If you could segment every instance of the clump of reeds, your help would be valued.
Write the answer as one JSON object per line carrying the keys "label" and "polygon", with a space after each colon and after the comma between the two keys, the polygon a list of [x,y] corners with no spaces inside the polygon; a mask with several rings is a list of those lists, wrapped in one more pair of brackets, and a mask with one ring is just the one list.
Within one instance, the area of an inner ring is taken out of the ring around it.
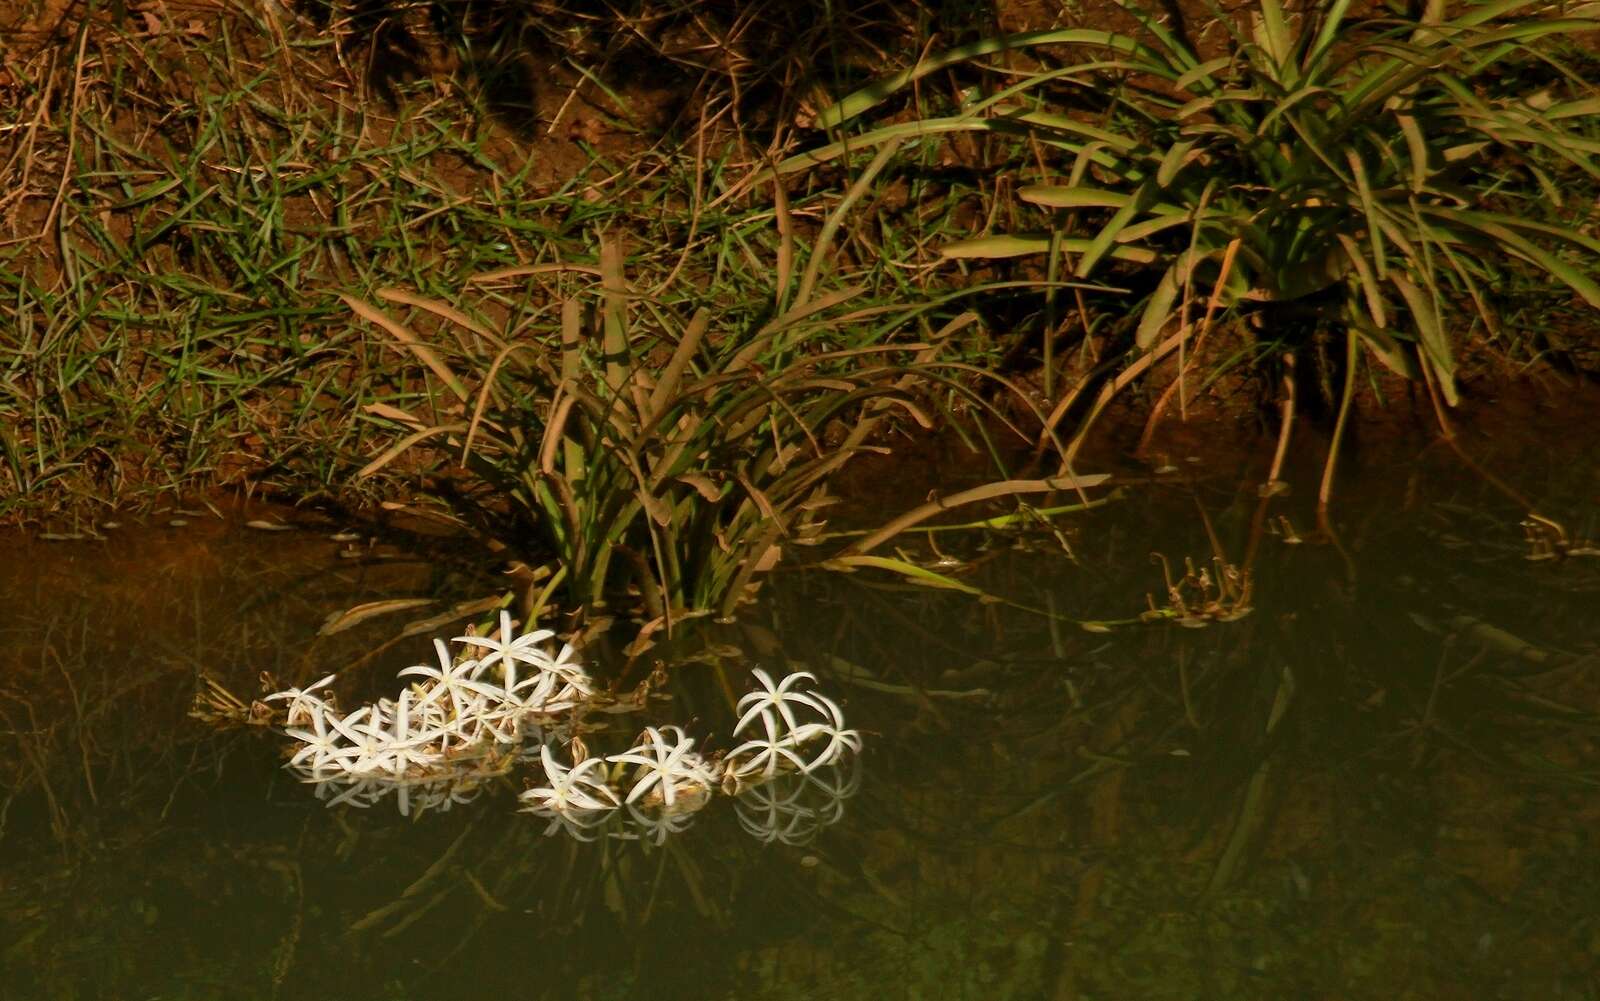
{"label": "clump of reeds", "polygon": [[[1176,358],[1175,379],[1153,408],[1152,426],[1174,394],[1184,404],[1194,359],[1212,337],[1236,336],[1224,353],[1237,358],[1284,358],[1337,344],[1319,370],[1338,415],[1320,492],[1326,503],[1353,396],[1375,365],[1424,384],[1448,436],[1444,407],[1457,401],[1456,374],[1464,347],[1497,337],[1501,325],[1495,297],[1509,282],[1533,282],[1591,310],[1600,309],[1594,196],[1569,198],[1558,178],[1575,180],[1591,193],[1600,179],[1594,130],[1600,103],[1556,41],[1600,28],[1600,8],[1593,4],[1425,4],[1417,16],[1354,17],[1349,2],[1305,5],[1303,12],[1266,0],[1208,21],[1205,51],[1178,25],[1131,0],[1118,0],[1132,32],[1084,26],[995,37],[930,55],[914,66],[846,96],[820,114],[817,124],[836,128],[899,99],[930,74],[961,71],[1000,84],[965,88],[946,115],[932,115],[918,97],[915,117],[795,156],[775,167],[780,176],[865,151],[963,133],[1017,142],[1020,197],[1035,218],[979,236],[942,245],[944,260],[1032,259],[1050,279],[1121,276],[1148,289],[1128,325],[1126,345],[1057,399],[1050,426],[1086,409],[1068,455],[1112,397],[1165,358]],[[1052,347],[1060,326],[1045,330],[1043,383],[1053,394]],[[1079,299],[1085,339],[1092,333],[1091,313]]]}
{"label": "clump of reeds", "polygon": [[832,476],[864,450],[889,406],[929,424],[913,397],[910,369],[900,358],[932,350],[926,343],[836,348],[813,346],[855,318],[836,307],[860,293],[857,289],[807,300],[751,330],[730,335],[713,329],[713,313],[704,307],[685,320],[632,288],[625,278],[621,243],[606,238],[600,252],[598,304],[580,293],[560,301],[558,329],[495,332],[454,307],[401,292],[382,293],[386,299],[442,317],[462,336],[453,364],[437,346],[368,303],[349,298],[349,305],[428,366],[446,400],[427,416],[384,405],[368,409],[408,433],[362,470],[371,475],[411,449],[441,446],[492,492],[484,496],[457,489],[452,496],[460,523],[514,547],[533,564],[555,556],[543,594],[560,593],[570,609],[639,602],[646,615],[642,638],[696,613],[729,616],[754,592],[763,573],[820,536]]}

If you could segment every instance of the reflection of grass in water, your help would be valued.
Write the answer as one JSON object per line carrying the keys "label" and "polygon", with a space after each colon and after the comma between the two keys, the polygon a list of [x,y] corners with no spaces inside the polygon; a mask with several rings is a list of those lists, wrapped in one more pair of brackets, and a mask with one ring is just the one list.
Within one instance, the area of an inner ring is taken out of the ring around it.
{"label": "reflection of grass in water", "polygon": [[[204,772],[196,767],[222,752],[183,716],[202,672],[254,685],[261,671],[283,678],[304,677],[316,657],[347,658],[367,636],[359,632],[319,641],[316,627],[328,609],[368,590],[449,588],[433,567],[395,562],[365,566],[335,558],[335,544],[301,534],[240,536],[217,524],[198,523],[177,534],[123,529],[114,541],[69,548],[13,543],[0,583],[8,613],[0,629],[4,682],[0,684],[0,769],[4,769],[0,838],[49,832],[67,848],[78,851],[113,833],[114,817],[168,796]],[[285,645],[292,637],[305,637],[305,645]]]}
{"label": "reflection of grass in water", "polygon": [[[716,944],[750,935],[730,925],[730,910],[756,872],[797,873],[793,860],[764,849],[739,828],[732,808],[714,808],[701,817],[692,836],[662,844],[604,839],[592,845],[542,836],[542,826],[494,806],[409,823],[379,812],[332,814],[310,807],[302,789],[280,788],[264,802],[255,770],[232,768],[227,777],[251,790],[222,802],[187,801],[166,829],[132,833],[120,845],[137,846],[139,865],[130,867],[127,854],[42,867],[7,883],[0,927],[8,933],[3,954],[19,997],[96,993],[170,996],[210,985],[227,985],[230,996],[263,997],[310,978],[337,997],[465,996],[460,970],[472,968],[472,992],[494,989],[520,997],[570,997],[573,983],[588,983],[592,997],[636,983],[648,969],[666,971],[650,985],[675,997],[689,983],[723,983],[732,972]],[[810,917],[776,910],[777,923],[806,926]]]}
{"label": "reflection of grass in water", "polygon": [[[759,849],[728,810],[660,850],[547,841],[524,818],[453,814],[414,825],[308,811],[298,788],[275,810],[238,799],[171,813],[184,828],[147,834],[144,871],[112,857],[23,890],[21,907],[0,909],[49,930],[4,957],[56,986],[81,982],[88,954],[66,929],[95,928],[106,983],[183,987],[156,957],[181,942],[206,959],[205,975],[248,996],[316,977],[339,996],[450,996],[464,967],[482,971],[473,987],[547,996],[639,992],[862,997],[1019,996],[1294,997],[1332,988],[1351,998],[1482,996],[1498,990],[1581,999],[1594,924],[1590,778],[1595,714],[1555,714],[1542,700],[1592,706],[1591,672],[1567,659],[1544,671],[1463,629],[1448,642],[1415,625],[1412,612],[1442,623],[1465,608],[1547,650],[1593,651],[1581,600],[1593,581],[1581,565],[1526,561],[1514,515],[1495,543],[1486,493],[1463,488],[1407,513],[1377,497],[1372,518],[1340,526],[1354,566],[1312,535],[1299,547],[1261,541],[1253,616],[1197,631],[1153,625],[1090,635],[953,593],[866,590],[850,577],[818,574],[828,593],[774,589],[770,628],[789,657],[821,664],[830,656],[867,665],[891,691],[853,689],[850,708],[875,725],[871,790],[805,854]],[[1146,546],[1203,552],[1204,528],[1154,494],[1090,519],[1073,542],[1080,568],[1026,552],[983,565],[982,587],[1042,606],[1049,591],[1070,611],[1136,604],[1151,584]],[[1231,881],[1206,891],[1239,824],[1246,786],[1268,775]],[[1224,548],[1241,550],[1257,498],[1211,514]],[[144,887],[150,875],[215,908],[193,923],[174,916],[186,904]],[[1285,665],[1294,671],[1294,697],[1268,734]],[[977,699],[943,695],[983,687]]]}
{"label": "reflection of grass in water", "polygon": [[[891,886],[919,888],[914,907],[859,893],[853,902],[910,934],[911,942],[884,933],[837,958],[841,969],[894,969],[913,984],[906,996],[937,996],[941,984],[966,983],[972,993],[1003,982],[996,970],[1025,975],[1022,995],[1283,997],[1332,988],[1349,997],[1478,995],[1536,984],[1543,996],[1582,997],[1594,882],[1587,833],[1597,818],[1583,790],[1595,780],[1593,686],[1588,669],[1597,640],[1581,612],[1590,574],[1552,576],[1548,565],[1524,561],[1514,512],[1498,523],[1499,551],[1482,525],[1470,551],[1417,535],[1444,508],[1423,504],[1409,517],[1376,500],[1343,536],[1352,564],[1316,535],[1297,547],[1264,539],[1257,557],[1257,613],[1201,632],[1147,627],[1088,637],[1014,614],[976,613],[949,595],[891,596],[861,586],[836,604],[815,591],[795,611],[827,646],[795,652],[868,665],[907,702],[874,764],[879,787],[915,790],[885,806],[895,813],[869,862]],[[1088,520],[1073,541],[1082,568],[1065,574],[1036,556],[992,561],[965,579],[1038,608],[1053,593],[1069,615],[1093,615],[1146,589],[1144,556],[1116,558],[1129,522],[1171,523],[1172,504],[1147,498]],[[1574,652],[1531,661],[1525,648],[1449,615],[1465,607],[1550,649]],[[1258,502],[1250,496],[1212,518],[1225,543],[1237,548]],[[1501,502],[1478,487],[1451,497],[1456,533]],[[1418,614],[1446,624],[1446,638],[1418,627]],[[1180,532],[1132,530],[1142,544]],[[928,733],[906,732],[908,714]],[[1041,959],[1027,941],[1049,943]]]}

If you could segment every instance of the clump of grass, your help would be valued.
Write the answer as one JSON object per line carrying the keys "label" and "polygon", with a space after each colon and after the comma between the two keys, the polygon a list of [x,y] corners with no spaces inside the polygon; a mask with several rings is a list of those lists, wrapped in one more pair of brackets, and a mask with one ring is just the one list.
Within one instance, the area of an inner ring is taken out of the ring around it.
{"label": "clump of grass", "polygon": [[[809,295],[825,296],[836,270],[868,289],[853,305],[921,300],[920,276],[887,265],[922,238],[915,221],[884,212],[866,226],[834,216],[825,239],[813,240],[840,195],[833,181],[743,199],[726,197],[744,135],[739,124],[720,146],[711,123],[734,119],[732,97],[711,97],[688,146],[627,135],[604,142],[514,138],[449,75],[418,79],[392,91],[393,105],[368,98],[341,26],[314,35],[269,8],[230,10],[192,22],[155,12],[124,20],[93,16],[26,39],[29,48],[7,48],[0,80],[0,399],[0,519],[38,520],[141,503],[157,493],[226,485],[350,503],[409,494],[432,454],[419,449],[363,478],[352,475],[388,442],[390,428],[362,408],[375,403],[412,411],[429,399],[428,372],[386,338],[350,322],[334,291],[373,301],[377,289],[402,285],[434,300],[452,301],[471,275],[594,257],[590,235],[599,227],[632,234],[636,286],[702,290],[671,303],[684,317],[715,301],[717,340],[753,332]],[[911,340],[924,339],[959,307],[924,303],[899,315],[865,313],[856,343],[877,343],[912,323]],[[867,208],[885,195],[870,181],[852,188],[851,203]],[[509,296],[489,296],[483,307],[502,319],[523,308]],[[982,337],[968,335],[958,351],[982,350]]]}
{"label": "clump of grass", "polygon": [[497,332],[450,305],[390,291],[384,297],[440,316],[461,335],[449,362],[434,345],[365,301],[348,300],[356,313],[376,323],[427,365],[447,401],[431,419],[383,404],[372,411],[409,432],[362,470],[373,474],[409,450],[442,445],[492,491],[450,491],[461,521],[513,546],[530,561],[555,556],[543,596],[559,595],[563,607],[589,609],[639,600],[648,615],[643,638],[692,613],[730,616],[792,547],[818,542],[830,478],[864,450],[890,410],[932,425],[914,397],[913,355],[926,360],[937,350],[927,342],[816,348],[882,312],[879,307],[848,309],[865,290],[853,287],[802,301],[750,330],[719,331],[711,309],[700,307],[687,320],[628,283],[620,241],[601,239],[598,272],[599,292],[572,292],[516,328]]}
{"label": "clump of grass", "polygon": [[397,112],[363,99],[327,38],[292,36],[268,12],[235,8],[197,23],[90,18],[64,23],[62,37],[13,36],[0,76],[0,378],[0,520],[35,520],[144,502],[156,493],[230,485],[350,503],[403,492],[401,473],[355,481],[351,476],[380,444],[358,406],[377,399],[403,404],[423,389],[420,374],[396,362],[386,343],[352,329],[331,288],[368,292],[401,279],[427,293],[451,286],[463,275],[561,253],[605,209],[584,194],[621,171],[565,139],[545,151],[565,154],[560,178],[540,158],[513,159],[498,128],[442,79],[409,87]]}
{"label": "clump of grass", "polygon": [[[1344,340],[1339,417],[1321,491],[1329,497],[1340,435],[1365,361],[1423,381],[1444,403],[1455,404],[1457,356],[1470,332],[1450,319],[1454,309],[1468,310],[1475,332],[1498,330],[1493,290],[1513,274],[1561,285],[1593,309],[1600,306],[1593,204],[1572,204],[1557,221],[1502,210],[1511,194],[1565,205],[1551,163],[1596,180],[1595,145],[1581,130],[1600,110],[1592,91],[1548,49],[1551,39],[1600,27],[1600,8],[1518,3],[1470,4],[1451,17],[1442,3],[1429,3],[1419,18],[1352,19],[1345,1],[1291,15],[1275,0],[1251,6],[1247,28],[1218,11],[1216,23],[1228,32],[1221,54],[1208,58],[1136,3],[1119,4],[1143,29],[1139,36],[1082,27],[1001,37],[946,51],[846,97],[819,116],[819,125],[836,126],[873,110],[930,73],[1008,52],[1039,55],[1030,68],[1001,69],[1007,84],[996,91],[968,90],[950,115],[890,125],[792,159],[780,172],[918,136],[970,133],[1025,137],[1035,145],[1038,183],[1021,186],[1020,199],[1047,212],[1041,232],[1002,232],[943,245],[946,260],[1042,256],[1048,274],[1089,277],[1148,269],[1153,276],[1118,377],[1108,380],[1072,446],[1115,391],[1170,353],[1180,358],[1176,388],[1182,394],[1187,363],[1213,329],[1238,326],[1247,337],[1288,355],[1328,335]],[[1478,86],[1489,70],[1513,72],[1518,61],[1553,65],[1558,84],[1534,89]],[[1061,399],[1050,423],[1062,420],[1078,392]],[[1069,62],[1055,62],[1048,46],[1068,46]]]}
{"label": "clump of grass", "polygon": [[[325,326],[336,305],[308,294],[320,284],[420,262],[428,235],[407,222],[447,199],[417,178],[416,163],[459,143],[460,134],[396,134],[388,144],[361,138],[365,123],[342,106],[337,75],[258,25],[236,15],[217,19],[202,33],[142,34],[135,25],[85,19],[68,47],[48,48],[16,68],[23,100],[7,110],[24,129],[27,157],[10,162],[7,180],[17,184],[0,261],[5,335],[0,337],[0,411],[10,414],[0,467],[0,517],[39,516],[58,506],[117,504],[159,489],[191,487],[276,472],[311,493],[337,481],[342,452],[361,438],[337,399],[372,391],[371,365],[359,338]],[[262,75],[260,63],[276,63],[285,73]]]}

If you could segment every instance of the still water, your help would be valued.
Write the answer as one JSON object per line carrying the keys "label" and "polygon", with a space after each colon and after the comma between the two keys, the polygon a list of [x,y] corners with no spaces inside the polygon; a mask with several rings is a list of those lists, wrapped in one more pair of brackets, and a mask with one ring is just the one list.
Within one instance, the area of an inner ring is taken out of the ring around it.
{"label": "still water", "polygon": [[[516,811],[517,773],[469,790],[443,808],[403,817],[393,801],[330,808],[283,768],[283,739],[266,732],[208,727],[185,716],[202,672],[246,697],[343,668],[340,684],[368,697],[429,651],[425,635],[392,641],[402,627],[499,586],[443,552],[330,540],[338,525],[271,533],[205,517],[119,528],[103,542],[5,541],[0,580],[0,989],[4,998],[547,998],[1600,999],[1600,588],[1600,474],[1589,460],[1522,448],[1487,464],[1498,486],[1437,445],[1351,460],[1330,523],[1318,529],[1313,469],[1288,497],[1259,498],[1257,458],[1132,475],[1114,503],[1020,534],[933,536],[950,574],[990,597],[908,586],[882,574],[808,571],[780,576],[742,626],[712,626],[643,655],[626,682],[660,660],[672,680],[652,713],[715,743],[750,666],[814,670],[865,736],[865,753],[825,789],[714,800],[675,831],[580,841]],[[365,601],[422,597],[428,604],[318,638],[325,617]],[[623,656],[602,642],[588,652],[602,679]],[[1521,525],[1530,504],[1550,524]],[[931,561],[924,536],[904,540]]]}

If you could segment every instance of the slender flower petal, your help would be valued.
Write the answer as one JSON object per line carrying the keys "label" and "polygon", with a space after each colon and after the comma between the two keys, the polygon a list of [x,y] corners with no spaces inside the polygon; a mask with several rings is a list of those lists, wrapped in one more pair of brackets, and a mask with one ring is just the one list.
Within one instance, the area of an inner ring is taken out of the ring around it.
{"label": "slender flower petal", "polygon": [[286,708],[286,721],[289,726],[294,726],[311,721],[312,710],[328,708],[326,701],[314,691],[329,685],[334,679],[336,674],[330,674],[325,677],[303,688],[290,688],[283,691],[263,696],[263,702],[282,700],[289,702]]}

